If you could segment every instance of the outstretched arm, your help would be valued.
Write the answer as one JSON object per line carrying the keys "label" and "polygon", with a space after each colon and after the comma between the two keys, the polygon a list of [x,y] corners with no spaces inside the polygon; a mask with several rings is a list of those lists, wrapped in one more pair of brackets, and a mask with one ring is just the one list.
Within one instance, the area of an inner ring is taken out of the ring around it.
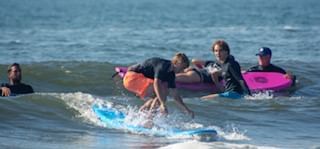
{"label": "outstretched arm", "polygon": [[160,111],[165,114],[169,113],[167,111],[167,107],[166,109],[165,103],[167,95],[166,91],[164,91],[164,85],[160,79],[156,78],[154,80],[154,89],[156,96],[158,99],[160,103]]}
{"label": "outstretched arm", "polygon": [[171,89],[170,91],[175,101],[179,107],[181,109],[187,113],[193,118],[194,118],[194,112],[187,107],[183,101],[181,97],[178,93],[176,89]]}

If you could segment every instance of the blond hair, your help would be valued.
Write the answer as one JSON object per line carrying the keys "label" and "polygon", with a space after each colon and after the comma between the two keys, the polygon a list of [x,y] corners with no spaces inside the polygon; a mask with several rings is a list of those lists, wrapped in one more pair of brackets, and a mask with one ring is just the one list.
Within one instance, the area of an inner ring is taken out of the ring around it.
{"label": "blond hair", "polygon": [[187,68],[188,67],[189,67],[190,62],[188,56],[187,58],[186,54],[179,52],[180,53],[176,53],[174,57],[172,59],[172,63],[175,64],[180,62],[181,63],[185,64]]}

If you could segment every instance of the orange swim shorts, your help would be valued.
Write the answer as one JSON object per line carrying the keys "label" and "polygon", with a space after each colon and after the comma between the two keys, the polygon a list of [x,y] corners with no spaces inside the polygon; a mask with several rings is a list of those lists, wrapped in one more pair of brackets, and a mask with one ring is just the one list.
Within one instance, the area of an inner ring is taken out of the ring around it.
{"label": "orange swim shorts", "polygon": [[125,75],[123,80],[123,84],[126,89],[134,93],[141,98],[142,98],[143,100],[146,95],[147,87],[148,89],[149,85],[152,85],[154,81],[151,79],[146,77],[141,73],[137,73],[132,71],[128,71]]}

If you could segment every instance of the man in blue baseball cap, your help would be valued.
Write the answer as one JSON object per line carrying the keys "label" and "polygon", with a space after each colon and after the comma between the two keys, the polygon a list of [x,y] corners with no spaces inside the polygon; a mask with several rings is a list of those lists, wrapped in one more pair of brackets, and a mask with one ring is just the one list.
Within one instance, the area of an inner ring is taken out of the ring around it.
{"label": "man in blue baseball cap", "polygon": [[279,67],[272,64],[271,63],[272,52],[270,48],[266,47],[261,47],[263,48],[260,48],[258,53],[255,55],[258,56],[258,65],[251,67],[246,71],[249,72],[278,72],[284,74],[286,74],[286,71],[283,69]]}
{"label": "man in blue baseball cap", "polygon": [[272,52],[270,48],[266,47],[261,47],[256,55],[257,57],[258,55],[258,65],[251,67],[246,71],[249,72],[276,72],[284,74],[286,74],[286,76],[294,81],[295,80],[295,76],[291,75],[293,74],[288,73],[283,69],[279,67],[272,64],[271,63]]}
{"label": "man in blue baseball cap", "polygon": [[257,55],[262,56],[270,55],[271,57],[272,53],[272,52],[270,48],[266,47],[261,47],[263,48],[260,48],[258,53],[255,55],[259,56]]}

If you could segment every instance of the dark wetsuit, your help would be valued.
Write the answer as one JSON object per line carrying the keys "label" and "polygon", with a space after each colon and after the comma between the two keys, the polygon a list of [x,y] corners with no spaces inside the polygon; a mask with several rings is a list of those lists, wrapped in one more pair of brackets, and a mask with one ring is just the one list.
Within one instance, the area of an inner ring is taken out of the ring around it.
{"label": "dark wetsuit", "polygon": [[214,83],[211,76],[210,71],[210,69],[215,69],[213,68],[221,69],[219,65],[216,62],[212,61],[205,61],[205,63],[204,68],[196,69],[197,68],[191,69],[196,72],[200,78],[201,82],[204,83]]}
{"label": "dark wetsuit", "polygon": [[[236,92],[240,94],[250,94],[250,92],[247,85],[242,76],[240,66],[238,62],[234,60],[234,57],[230,55],[227,59],[224,64],[221,64],[222,72],[222,77],[225,82],[225,92]],[[241,80],[244,83],[240,83]]]}
{"label": "dark wetsuit", "polygon": [[134,65],[129,68],[130,71],[135,71],[133,72],[141,73],[146,77],[152,79],[156,78],[160,80],[168,83],[168,88],[176,88],[175,79],[175,74],[173,70],[171,70],[171,61],[160,58],[153,57],[155,58],[146,59],[143,63]]}
{"label": "dark wetsuit", "polygon": [[[11,92],[11,96],[14,95],[23,94],[34,93],[33,88],[29,85],[21,83],[20,84],[12,85],[11,85],[7,83],[3,83],[2,85],[1,83],[1,87],[5,87],[9,88]],[[0,88],[1,92],[1,96],[2,95],[2,91]]]}
{"label": "dark wetsuit", "polygon": [[251,67],[246,71],[248,72],[278,72],[284,74],[286,74],[286,71],[279,67],[272,64],[269,65],[265,67],[261,67],[263,66],[258,65]]}

